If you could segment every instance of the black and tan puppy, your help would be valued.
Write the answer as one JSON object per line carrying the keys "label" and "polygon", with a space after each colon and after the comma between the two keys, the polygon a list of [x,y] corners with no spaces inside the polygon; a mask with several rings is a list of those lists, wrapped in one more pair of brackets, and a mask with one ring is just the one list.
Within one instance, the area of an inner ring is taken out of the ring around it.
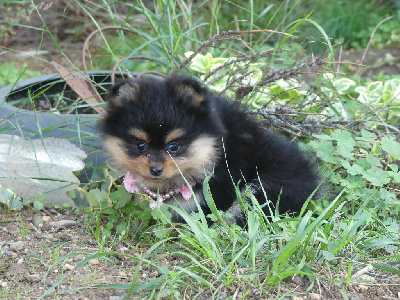
{"label": "black and tan puppy", "polygon": [[[243,226],[246,222],[238,204],[234,184],[238,184],[243,191],[247,185],[261,204],[267,202],[265,194],[274,207],[279,199],[280,213],[299,211],[306,200],[317,186],[317,176],[312,165],[299,150],[296,144],[288,142],[284,138],[263,129],[257,122],[235,107],[231,101],[215,94],[195,80],[179,75],[173,75],[165,79],[157,79],[150,77],[124,81],[112,87],[107,114],[101,123],[104,145],[115,162],[127,171],[125,185],[128,191],[144,193],[152,197],[151,206],[167,203],[181,207],[189,212],[197,212],[197,206],[191,190],[196,194],[196,198],[206,215],[210,212],[202,193],[202,185],[206,174],[214,173],[209,183],[214,201],[218,209],[232,212],[236,223]],[[183,218],[171,209],[174,222],[182,222]],[[266,213],[271,214],[267,204],[264,208]]]}

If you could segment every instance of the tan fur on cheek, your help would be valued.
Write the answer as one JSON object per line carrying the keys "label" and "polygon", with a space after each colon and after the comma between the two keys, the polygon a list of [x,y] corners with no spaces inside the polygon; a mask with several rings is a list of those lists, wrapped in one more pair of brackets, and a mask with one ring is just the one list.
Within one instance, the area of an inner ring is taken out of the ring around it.
{"label": "tan fur on cheek", "polygon": [[136,157],[138,158],[133,158],[126,154],[124,147],[124,142],[119,139],[115,137],[106,137],[103,142],[105,148],[108,152],[113,160],[120,166],[130,171],[143,177],[148,177],[149,173],[149,163],[146,157],[142,156]]}

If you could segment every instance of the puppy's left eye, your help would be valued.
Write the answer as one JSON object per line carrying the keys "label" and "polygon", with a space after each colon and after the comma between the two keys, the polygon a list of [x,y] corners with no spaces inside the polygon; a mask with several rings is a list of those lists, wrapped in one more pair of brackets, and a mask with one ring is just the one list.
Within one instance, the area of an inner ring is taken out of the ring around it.
{"label": "puppy's left eye", "polygon": [[176,142],[172,142],[167,145],[166,150],[171,154],[177,154],[177,153],[180,149],[180,144]]}

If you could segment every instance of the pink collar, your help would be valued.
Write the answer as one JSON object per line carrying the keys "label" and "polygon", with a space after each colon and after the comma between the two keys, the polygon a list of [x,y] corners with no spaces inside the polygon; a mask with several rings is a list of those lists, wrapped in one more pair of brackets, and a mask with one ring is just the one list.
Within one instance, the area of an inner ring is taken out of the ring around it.
{"label": "pink collar", "polygon": [[126,190],[131,193],[139,193],[139,187],[135,184],[139,183],[141,185],[141,189],[155,201],[150,201],[149,205],[152,210],[158,205],[162,205],[166,199],[168,199],[177,193],[181,193],[182,197],[186,200],[190,199],[192,196],[192,192],[190,186],[186,185],[181,188],[175,189],[176,190],[171,190],[163,194],[159,193],[160,192],[155,192],[149,189],[142,184],[138,182],[138,180],[134,178],[132,174],[128,171],[125,176],[123,183]]}

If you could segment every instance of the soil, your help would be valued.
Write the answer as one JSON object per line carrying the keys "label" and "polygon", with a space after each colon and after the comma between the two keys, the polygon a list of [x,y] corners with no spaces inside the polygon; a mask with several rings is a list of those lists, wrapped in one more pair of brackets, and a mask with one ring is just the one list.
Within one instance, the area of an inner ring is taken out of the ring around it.
{"label": "soil", "polygon": [[[94,238],[82,215],[75,214],[68,210],[45,209],[39,212],[26,207],[19,212],[0,213],[0,249],[1,253],[0,276],[0,299],[35,299],[47,293],[51,294],[50,299],[123,299],[126,290],[98,288],[98,285],[115,284],[129,284],[134,276],[136,264],[134,260],[122,255],[110,255],[105,259],[96,256],[103,248]],[[348,289],[321,278],[338,278],[345,282],[347,270],[343,269],[333,275],[327,270],[320,270],[321,279],[316,279],[312,290],[307,290],[311,283],[306,277],[294,276],[287,280],[281,285],[279,293],[273,290],[266,295],[255,288],[251,288],[245,299],[273,299],[277,296],[290,292],[293,300],[308,299],[346,299],[346,294],[349,299],[382,299],[389,300],[400,299],[400,277],[367,267],[352,277],[358,278],[358,282],[350,283]],[[155,269],[144,266],[139,270],[138,285],[160,276]],[[235,286],[234,284],[221,293],[222,299],[231,297],[238,298],[250,287]],[[157,261],[157,265],[162,265],[171,270],[187,262],[177,257],[168,257]],[[133,246],[124,248],[118,247],[118,251],[127,255],[133,255],[144,252],[148,249]],[[203,294],[197,295],[199,299],[213,298],[211,292],[203,287]],[[194,295],[187,294],[183,299],[192,299]],[[136,295],[131,299],[141,299],[144,295]],[[89,260],[80,266],[85,259]]]}
{"label": "soil", "polygon": [[[73,290],[69,293],[49,296],[53,299],[120,299],[127,292],[123,290],[98,288],[94,285],[115,284],[130,284],[135,272],[135,261],[120,255],[109,256],[107,260],[95,256],[82,266],[78,264],[97,253],[101,253],[103,247],[94,239],[94,235],[83,221],[83,216],[68,210],[45,209],[39,212],[25,206],[20,212],[0,212],[0,299],[37,299],[55,286],[54,292]],[[268,294],[261,294],[259,290],[253,288],[245,299],[272,299],[287,292],[294,293],[288,299],[298,300],[303,299],[400,299],[400,277],[374,269],[361,274],[361,283],[351,283],[346,291],[343,286],[338,286],[327,280],[317,279],[314,286],[308,290],[310,283],[307,278],[295,276],[284,282],[279,291],[272,291]],[[30,69],[39,71],[45,74],[56,73],[50,62],[54,60],[66,67],[71,67],[71,61],[77,68],[82,68],[81,53],[83,41],[63,28],[75,28],[62,21],[57,21],[53,19],[54,24],[46,24],[57,27],[59,46],[67,56],[61,53],[49,37],[45,37],[41,49],[45,52],[35,55],[41,40],[40,32],[27,28],[17,33],[7,45],[12,51],[0,54],[0,63],[13,61],[20,66],[27,63]],[[369,77],[380,73],[389,74],[400,74],[400,48],[389,48],[381,50],[370,50],[362,61],[363,51],[344,51],[337,60],[341,62],[361,63],[369,67],[347,64],[349,72],[361,72],[363,76]],[[139,271],[138,284],[159,276],[156,270],[144,267]],[[223,297],[235,299],[242,297],[245,290],[241,287],[232,287],[223,292]],[[184,263],[175,256],[160,262],[171,269]],[[347,269],[334,275],[321,269],[321,278],[340,278],[345,281]],[[118,251],[133,255],[147,250],[133,246]],[[198,295],[198,299],[212,298],[212,294],[205,291],[203,295]],[[182,294],[182,299],[191,299],[193,295]],[[41,16],[46,20],[46,12]],[[133,299],[141,299],[137,294]],[[47,17],[51,22],[51,17],[47,13]],[[58,283],[65,275],[65,279]]]}

